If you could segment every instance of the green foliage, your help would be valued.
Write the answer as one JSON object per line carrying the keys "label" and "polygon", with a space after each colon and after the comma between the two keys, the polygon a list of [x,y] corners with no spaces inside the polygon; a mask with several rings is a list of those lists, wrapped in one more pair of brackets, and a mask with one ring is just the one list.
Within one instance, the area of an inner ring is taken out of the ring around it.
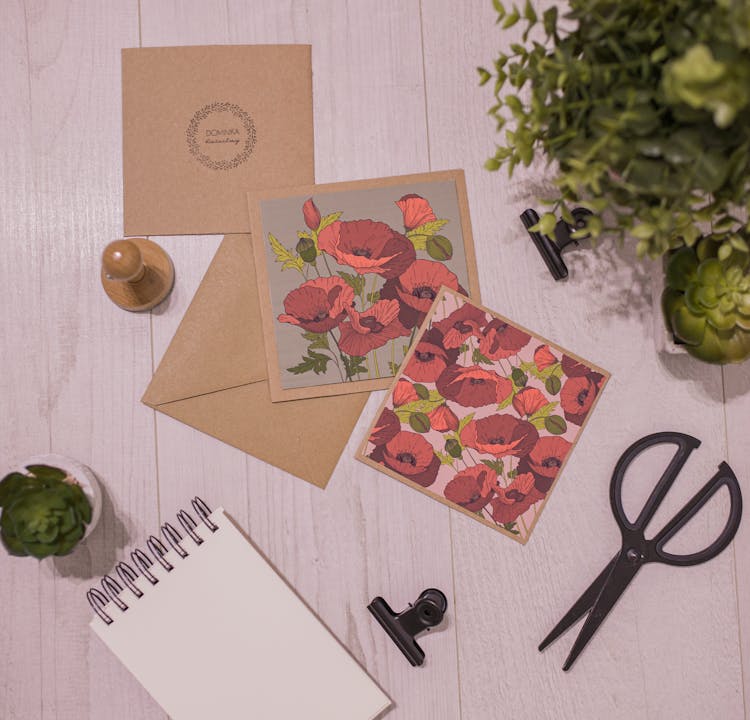
{"label": "green foliage", "polygon": [[348,380],[362,373],[368,372],[365,364],[366,358],[363,356],[349,356],[342,353],[341,358],[344,362],[346,378]]}
{"label": "green foliage", "polygon": [[[529,418],[529,422],[538,430],[545,428],[549,429],[547,426],[547,421],[549,420],[552,413],[557,406],[559,402],[549,402],[538,410]],[[553,433],[557,435],[562,433]]]}
{"label": "green foliage", "polygon": [[71,552],[85,534],[86,526],[91,520],[92,508],[81,487],[76,483],[68,479],[66,473],[58,468],[42,465],[27,466],[27,473],[12,472],[0,481],[0,505],[2,512],[0,519],[0,538],[10,554],[20,556],[32,556],[39,559],[52,555],[65,555]]}
{"label": "green foliage", "polygon": [[426,414],[431,412],[444,403],[444,399],[437,390],[427,391],[427,397],[424,397],[417,391],[419,399],[394,408],[395,413],[401,422],[411,422],[411,418],[413,414]]}
{"label": "green foliage", "polygon": [[307,355],[303,355],[301,362],[293,367],[287,368],[287,371],[296,375],[303,374],[311,371],[318,375],[326,372],[328,363],[331,359],[328,355],[325,355],[314,350],[308,349]]}
{"label": "green foliage", "polygon": [[349,285],[357,296],[360,296],[363,292],[365,286],[366,280],[363,276],[342,271],[336,273]]}
{"label": "green foliage", "polygon": [[416,250],[429,250],[428,243],[433,236],[443,238],[447,244],[442,246],[439,250],[435,250],[433,245],[433,252],[445,252],[449,249],[450,253],[448,258],[434,258],[437,259],[449,259],[452,254],[452,246],[448,240],[442,236],[437,236],[436,233],[445,225],[450,221],[446,219],[438,219],[423,224],[407,232],[406,235],[411,241]]}
{"label": "green foliage", "polygon": [[493,470],[499,475],[502,475],[504,468],[504,464],[502,460],[503,459],[493,460],[482,459],[481,462]]}
{"label": "green foliage", "polygon": [[735,248],[722,260],[718,254],[725,245],[705,238],[694,248],[682,248],[671,256],[666,273],[667,284],[662,297],[662,305],[667,326],[677,339],[683,343],[690,354],[704,361],[714,363],[740,362],[750,357],[750,278],[747,253]]}
{"label": "green foliage", "polygon": [[282,270],[291,269],[295,269],[302,273],[305,262],[299,255],[294,254],[290,251],[271,233],[269,233],[269,243],[274,254],[276,262],[282,263]]}
{"label": "green foliage", "polygon": [[709,220],[722,231],[741,238],[747,228],[736,209],[749,209],[750,153],[750,0],[691,0],[687,2],[644,2],[640,0],[568,0],[563,22],[558,25],[558,7],[549,8],[539,18],[532,5],[506,7],[493,0],[502,28],[524,22],[523,44],[514,43],[487,68],[479,68],[480,83],[493,86],[495,102],[489,112],[505,137],[485,166],[492,171],[506,165],[510,174],[519,165],[528,166],[539,152],[556,163],[558,195],[550,201],[565,217],[574,203],[593,210],[585,229],[593,236],[634,237],[639,255],[656,257],[678,247],[695,245]]}

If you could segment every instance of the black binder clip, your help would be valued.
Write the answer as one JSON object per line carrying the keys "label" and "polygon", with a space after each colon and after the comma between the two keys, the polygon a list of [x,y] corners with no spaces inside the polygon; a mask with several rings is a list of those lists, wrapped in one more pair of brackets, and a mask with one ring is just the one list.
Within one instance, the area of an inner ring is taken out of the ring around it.
{"label": "black binder clip", "polygon": [[587,208],[577,207],[571,211],[574,221],[574,226],[561,219],[557,222],[554,231],[554,239],[540,232],[528,230],[539,222],[539,216],[534,209],[527,209],[520,216],[522,221],[554,279],[558,281],[564,279],[568,276],[568,270],[562,258],[562,250],[572,243],[578,245],[578,239],[588,239],[588,234],[577,239],[570,236],[572,232],[585,228],[587,216],[593,214]]}
{"label": "black binder clip", "polygon": [[368,609],[373,615],[413,666],[420,666],[424,663],[425,654],[414,638],[420,633],[440,624],[447,609],[447,598],[440,590],[432,588],[424,590],[414,604],[410,604],[408,609],[396,614],[382,597],[377,597],[368,605]]}

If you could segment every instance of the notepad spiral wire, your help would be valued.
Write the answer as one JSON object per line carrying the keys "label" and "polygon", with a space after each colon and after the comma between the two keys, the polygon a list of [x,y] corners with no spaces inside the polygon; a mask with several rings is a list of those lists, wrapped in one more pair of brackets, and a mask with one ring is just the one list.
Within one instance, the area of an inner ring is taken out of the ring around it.
{"label": "notepad spiral wire", "polygon": [[[115,568],[122,584],[108,573],[101,580],[102,591],[97,588],[91,588],[87,593],[88,602],[100,618],[108,625],[115,621],[104,609],[110,600],[121,611],[127,611],[129,605],[122,600],[120,594],[126,586],[137,600],[145,594],[133,581],[138,577],[138,573],[128,562],[120,561]],[[138,548],[130,553],[131,560],[151,585],[158,585],[159,579],[149,570],[153,565],[151,558],[142,550]],[[155,560],[169,573],[174,569],[174,565],[165,558],[168,549],[158,537],[151,535],[146,542],[146,546]],[[177,529],[170,523],[166,523],[161,526],[161,532],[176,553],[184,560],[190,554],[180,545],[182,537]],[[205,541],[196,531],[197,523],[191,515],[183,509],[177,513],[177,518],[185,531],[198,547]],[[193,508],[202,521],[213,534],[219,527],[210,519],[211,510],[201,498],[196,496],[191,502]]]}

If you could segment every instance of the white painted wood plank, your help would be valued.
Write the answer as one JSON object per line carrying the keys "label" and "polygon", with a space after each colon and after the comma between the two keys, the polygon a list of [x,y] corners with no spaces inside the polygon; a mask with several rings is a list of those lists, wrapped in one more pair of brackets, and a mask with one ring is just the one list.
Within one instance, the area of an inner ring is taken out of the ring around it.
{"label": "white painted wood plank", "polygon": [[[517,172],[513,181],[480,168],[494,147],[494,125],[485,113],[491,102],[491,91],[477,87],[476,66],[490,64],[495,53],[513,40],[495,27],[492,6],[424,0],[422,8],[431,159],[434,169],[465,166],[485,303],[610,370],[614,375],[528,546],[514,547],[463,516],[452,519],[459,626],[459,668],[464,719],[519,714],[536,718],[741,717],[743,712],[731,552],[695,569],[645,568],[569,675],[559,670],[575,636],[573,632],[540,656],[535,647],[615,552],[620,540],[608,506],[608,483],[616,458],[632,441],[650,432],[673,428],[698,435],[704,442],[686,469],[675,495],[684,498],[712,473],[723,456],[724,441],[720,371],[681,357],[659,360],[653,350],[646,268],[636,266],[630,253],[608,247],[568,254],[571,277],[567,283],[554,283],[520,224],[519,213],[543,193],[545,170],[540,162],[531,172]],[[718,531],[726,508],[716,503],[689,532],[693,547],[708,543]],[[639,490],[656,481],[662,468],[655,459],[644,464]],[[670,495],[670,507],[679,507]]]}
{"label": "white painted wood plank", "polygon": [[746,362],[738,366],[728,366],[724,368],[724,382],[727,440],[727,459],[737,476],[744,494],[745,507],[744,518],[733,547],[734,565],[737,581],[737,604],[740,622],[740,644],[743,667],[743,683],[746,711],[746,717],[750,717],[748,702],[750,695],[750,521],[748,517],[748,506],[750,502],[750,438],[748,434],[748,425],[750,421],[750,363]]}
{"label": "white painted wood plank", "polygon": [[[138,42],[137,5],[83,2],[36,5],[28,9],[25,30],[28,41],[30,124],[33,182],[22,209],[34,222],[31,233],[14,241],[20,250],[25,242],[35,248],[35,263],[27,269],[38,276],[46,383],[39,388],[18,386],[13,392],[44,409],[50,450],[75,457],[94,468],[103,482],[106,496],[101,526],[73,556],[40,563],[39,610],[34,613],[41,628],[41,665],[31,657],[13,666],[12,681],[30,675],[40,675],[42,688],[36,705],[17,717],[63,718],[104,717],[117,705],[142,717],[163,717],[137,683],[87,630],[91,612],[85,598],[86,589],[112,568],[132,540],[156,519],[156,486],[152,417],[136,400],[151,371],[149,317],[127,314],[109,303],[99,284],[100,254],[105,243],[121,234],[121,201],[120,48]],[[17,327],[24,331],[28,320],[18,312]]]}
{"label": "white painted wood plank", "polygon": [[[5,288],[0,306],[0,327],[2,334],[0,345],[0,396],[3,408],[3,419],[0,423],[1,476],[11,469],[15,461],[49,448],[49,431],[44,400],[47,386],[46,333],[42,325],[43,299],[41,295],[41,249],[33,242],[35,223],[28,201],[33,185],[28,62],[24,9],[19,3],[6,8],[3,19],[3,41],[0,45],[0,95],[6,99],[0,112],[0,173],[0,232],[4,248],[0,256],[0,277]],[[32,559],[11,558],[0,547],[0,649],[0,717],[17,719],[40,716],[42,711],[41,636],[40,565]]]}
{"label": "white painted wood plank", "polygon": [[[429,664],[417,675],[367,614],[366,605],[376,594],[383,594],[396,607],[404,607],[426,586],[442,587],[453,601],[447,512],[443,509],[353,461],[353,452],[379,402],[371,400],[335,475],[325,493],[245,455],[243,471],[238,470],[239,453],[168,418],[157,417],[163,510],[168,486],[164,479],[168,473],[181,477],[181,485],[200,468],[208,468],[208,475],[199,480],[211,498],[220,500],[250,532],[254,540],[335,633],[364,664],[398,705],[389,718],[454,718],[459,717],[454,626],[425,640]],[[417,3],[387,2],[367,12],[363,3],[229,3],[227,9],[207,11],[204,3],[144,3],[142,7],[143,44],[313,42],[316,178],[321,182],[427,170],[427,158]],[[191,295],[213,252],[215,241],[207,254],[196,245],[207,240],[194,238],[158,238],[173,254],[181,284],[189,283]],[[154,317],[154,348],[157,361],[176,328],[184,306],[175,300],[166,313]],[[248,499],[241,512],[232,504],[238,501],[239,488],[246,488]],[[395,116],[388,108],[399,107]]]}

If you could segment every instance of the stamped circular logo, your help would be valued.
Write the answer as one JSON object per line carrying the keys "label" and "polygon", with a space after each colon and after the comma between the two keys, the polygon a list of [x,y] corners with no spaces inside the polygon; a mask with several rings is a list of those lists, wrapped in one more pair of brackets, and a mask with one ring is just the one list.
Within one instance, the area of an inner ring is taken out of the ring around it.
{"label": "stamped circular logo", "polygon": [[250,115],[238,105],[226,102],[215,102],[200,109],[192,118],[186,132],[188,147],[191,154],[203,165],[213,170],[227,170],[235,168],[246,161],[253,151],[256,141],[256,131],[254,123]]}

